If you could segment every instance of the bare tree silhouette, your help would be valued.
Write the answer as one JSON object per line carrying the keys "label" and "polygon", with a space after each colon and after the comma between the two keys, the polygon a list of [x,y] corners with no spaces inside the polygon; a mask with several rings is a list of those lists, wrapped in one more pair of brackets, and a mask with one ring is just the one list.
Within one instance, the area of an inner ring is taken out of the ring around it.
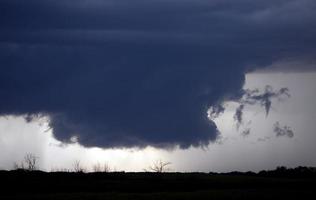
{"label": "bare tree silhouette", "polygon": [[20,165],[18,162],[14,162],[13,165],[13,169],[17,170],[19,169],[33,171],[38,169],[37,162],[38,164],[38,157],[31,153],[27,153],[24,157],[24,160],[20,162]]}
{"label": "bare tree silhouette", "polygon": [[73,164],[73,168],[74,172],[81,172],[82,173],[86,171],[84,167],[83,168],[80,162],[80,160],[75,160]]}
{"label": "bare tree silhouette", "polygon": [[[154,162],[152,166],[149,166],[149,170],[149,171],[158,173],[162,173],[165,172],[170,171],[170,168],[167,167],[172,164],[170,163],[172,162],[164,162],[161,160],[156,160],[158,161]],[[147,171],[148,171],[148,170],[144,170]]]}
{"label": "bare tree silhouette", "polygon": [[97,162],[99,163],[94,164],[92,167],[94,172],[110,172],[111,170],[110,166],[106,163],[105,162],[102,166],[101,163]]}
{"label": "bare tree silhouette", "polygon": [[26,166],[26,169],[31,171],[39,169],[38,168],[37,164],[38,158],[38,157],[31,153],[27,153],[29,154],[26,154],[24,158],[24,162]]}

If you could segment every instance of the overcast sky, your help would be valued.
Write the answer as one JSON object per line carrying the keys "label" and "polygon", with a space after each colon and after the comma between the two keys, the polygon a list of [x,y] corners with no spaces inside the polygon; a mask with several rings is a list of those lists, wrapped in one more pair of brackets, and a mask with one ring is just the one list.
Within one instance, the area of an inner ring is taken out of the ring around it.
{"label": "overcast sky", "polygon": [[46,0],[1,0],[0,5],[0,117],[0,142],[1,154],[0,167],[9,168],[13,161],[21,160],[27,151],[39,155],[42,169],[70,167],[76,158],[83,161],[87,167],[97,160],[110,162],[115,168],[129,171],[141,170],[156,159],[171,160],[175,171],[197,171],[258,170],[277,166],[316,165],[313,153],[315,111],[316,29],[316,2],[312,0],[212,0],[136,0],[132,2],[125,0],[66,0],[62,1]]}

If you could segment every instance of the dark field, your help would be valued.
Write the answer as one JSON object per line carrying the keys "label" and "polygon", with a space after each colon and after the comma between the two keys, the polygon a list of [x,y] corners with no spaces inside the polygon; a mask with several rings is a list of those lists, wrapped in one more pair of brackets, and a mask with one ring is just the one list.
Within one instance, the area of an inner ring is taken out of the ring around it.
{"label": "dark field", "polygon": [[311,199],[315,195],[316,181],[315,170],[310,168],[299,168],[301,169],[290,170],[280,169],[268,172],[252,173],[229,173],[225,174],[207,173],[126,173],[122,172],[104,173],[83,173],[57,172],[49,173],[38,171],[27,171],[23,170],[9,171],[0,171],[1,188],[0,199],[68,199],[147,199],[252,199]]}

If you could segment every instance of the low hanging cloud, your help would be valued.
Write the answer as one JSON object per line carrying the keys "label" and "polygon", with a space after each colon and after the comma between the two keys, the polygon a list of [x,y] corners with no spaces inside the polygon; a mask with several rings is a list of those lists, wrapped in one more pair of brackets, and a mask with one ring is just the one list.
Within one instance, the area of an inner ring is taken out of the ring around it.
{"label": "low hanging cloud", "polygon": [[[242,95],[240,99],[234,100],[240,105],[235,109],[234,119],[236,122],[237,130],[243,123],[243,113],[246,105],[258,105],[264,107],[266,114],[266,116],[268,116],[272,103],[273,100],[282,101],[290,97],[289,89],[287,88],[282,88],[278,90],[274,90],[271,85],[266,85],[263,92],[258,89],[247,89],[242,91]],[[247,135],[250,133],[250,129],[249,131],[246,131]]]}
{"label": "low hanging cloud", "polygon": [[253,90],[245,90],[242,98],[240,101],[242,105],[245,104],[251,105],[258,104],[264,107],[266,112],[266,116],[268,116],[271,107],[272,101],[273,99],[277,99],[278,101],[282,101],[290,97],[289,90],[288,88],[282,88],[277,91],[274,91],[272,87],[273,86],[267,85],[264,90],[265,91],[261,92],[257,89]]}
{"label": "low hanging cloud", "polygon": [[235,122],[236,120],[237,122],[237,129],[239,129],[239,126],[242,124],[243,120],[243,114],[244,104],[242,104],[238,106],[234,115]]}
{"label": "low hanging cloud", "polygon": [[286,125],[282,127],[279,122],[276,122],[274,125],[273,131],[276,133],[276,137],[285,137],[283,136],[291,138],[294,137],[294,133],[292,129],[290,128],[292,127],[286,126]]}
{"label": "low hanging cloud", "polygon": [[[163,148],[178,145],[182,148],[207,145],[218,137],[219,133],[215,124],[209,117],[207,112],[210,107],[217,107],[212,114],[219,115],[224,109],[219,106],[223,101],[240,99],[244,95],[242,89],[245,79],[245,73],[259,69],[263,66],[271,65],[274,61],[290,57],[303,57],[307,60],[316,56],[316,31],[314,27],[316,16],[314,9],[316,5],[315,0],[274,0],[256,1],[242,0],[226,1],[188,0],[184,1],[176,0],[165,1],[161,0],[136,0],[132,2],[125,0],[83,0],[71,1],[31,0],[27,1],[11,0],[1,0],[0,5],[0,115],[18,115],[33,116],[38,114],[49,117],[49,124],[53,132],[54,137],[63,142],[71,142],[71,138],[76,137],[78,142],[84,146],[115,147],[144,147],[149,145]],[[280,96],[269,89],[265,93],[247,92],[244,105],[259,102],[269,112],[271,99]],[[287,95],[285,88],[281,93]]]}

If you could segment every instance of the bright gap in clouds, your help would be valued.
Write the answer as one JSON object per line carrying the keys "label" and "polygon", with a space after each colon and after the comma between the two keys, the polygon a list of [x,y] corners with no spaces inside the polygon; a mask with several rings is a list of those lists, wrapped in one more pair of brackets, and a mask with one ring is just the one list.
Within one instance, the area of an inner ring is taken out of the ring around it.
{"label": "bright gap in clouds", "polygon": [[[245,89],[262,88],[266,85],[270,85],[274,88],[289,87],[291,97],[284,102],[273,101],[271,110],[267,118],[263,107],[253,106],[246,106],[244,112],[244,121],[238,129],[233,116],[238,105],[233,102],[225,102],[225,111],[215,121],[221,133],[220,138],[205,149],[195,148],[190,148],[186,150],[161,150],[150,147],[141,150],[137,149],[111,149],[103,150],[99,148],[85,148],[76,143],[65,145],[54,139],[45,119],[26,123],[23,117],[16,117],[8,116],[0,118],[0,169],[11,169],[14,162],[21,161],[26,153],[32,153],[38,156],[40,169],[47,170],[72,169],[75,160],[79,160],[86,169],[91,170],[93,165],[97,163],[106,163],[115,171],[142,171],[157,160],[170,161],[172,171],[213,171],[222,172],[236,170],[241,171],[271,169],[281,165],[292,167],[300,165],[316,166],[315,145],[316,139],[315,132],[316,126],[315,122],[316,116],[316,73],[253,73],[246,76]],[[277,136],[273,129],[277,121],[281,127],[288,126],[292,129],[295,137]],[[249,134],[243,134],[243,130],[250,130]]]}

